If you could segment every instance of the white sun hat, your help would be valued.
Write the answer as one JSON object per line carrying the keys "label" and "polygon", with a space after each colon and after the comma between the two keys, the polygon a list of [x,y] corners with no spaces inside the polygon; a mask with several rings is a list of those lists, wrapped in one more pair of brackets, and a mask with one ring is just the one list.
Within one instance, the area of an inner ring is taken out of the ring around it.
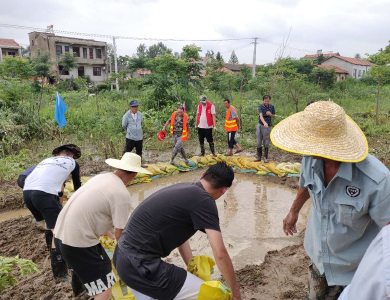
{"label": "white sun hat", "polygon": [[331,101],[319,101],[313,103],[306,107],[304,111],[295,114],[285,119],[275,126],[271,133],[271,140],[274,145],[286,151],[295,153],[322,157],[337,161],[348,162],[358,162],[364,160],[368,154],[368,145],[366,137],[358,125],[347,115],[342,107]]}
{"label": "white sun hat", "polygon": [[133,153],[127,152],[126,152],[121,159],[122,160],[114,159],[107,159],[105,162],[109,165],[117,169],[146,174],[151,175],[152,175],[152,173],[145,169],[141,167],[141,158],[140,156]]}

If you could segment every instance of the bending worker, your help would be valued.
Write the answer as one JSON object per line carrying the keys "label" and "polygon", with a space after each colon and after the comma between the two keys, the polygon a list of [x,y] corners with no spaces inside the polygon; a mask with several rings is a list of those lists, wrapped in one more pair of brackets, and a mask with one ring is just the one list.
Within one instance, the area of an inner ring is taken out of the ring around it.
{"label": "bending worker", "polygon": [[132,213],[115,250],[114,257],[114,264],[122,281],[130,287],[137,300],[166,299],[197,299],[203,280],[172,264],[165,262],[161,258],[166,257],[177,247],[186,265],[192,257],[192,251],[188,240],[199,230],[207,234],[218,267],[232,291],[234,300],[241,299],[238,285],[231,260],[225,247],[221,233],[216,202],[230,187],[234,179],[233,169],[224,163],[217,163],[209,168],[198,182],[192,183],[179,183],[160,190],[143,201]]}
{"label": "bending worker", "polygon": [[45,231],[46,243],[50,250],[51,264],[54,278],[58,281],[69,281],[66,264],[62,257],[60,250],[55,247],[53,239],[53,231],[59,214],[62,208],[59,198],[59,194],[62,190],[64,182],[70,174],[78,173],[73,178],[79,178],[73,182],[76,191],[81,185],[79,173],[79,167],[76,171],[76,164],[75,160],[81,156],[81,150],[75,145],[71,144],[67,144],[54,149],[52,153],[54,156],[46,159],[39,163],[31,173],[26,177],[23,190],[23,199],[25,204],[32,213],[37,223],[45,220],[47,230]]}
{"label": "bending worker", "polygon": [[216,125],[216,114],[215,107],[212,103],[208,102],[206,96],[202,95],[200,98],[200,103],[197,110],[196,124],[195,129],[196,127],[198,131],[198,135],[201,151],[201,156],[205,156],[205,150],[204,141],[205,137],[209,144],[210,150],[213,156],[215,156],[215,150],[213,136],[213,128],[215,132],[217,130]]}
{"label": "bending worker", "polygon": [[177,109],[177,111],[173,112],[171,116],[164,126],[162,131],[165,131],[165,129],[170,123],[170,132],[173,138],[174,146],[172,153],[171,162],[169,163],[174,164],[174,159],[179,152],[181,153],[185,163],[189,163],[185,153],[183,146],[183,142],[188,139],[189,139],[189,135],[188,116],[184,111],[184,107],[180,105]]}
{"label": "bending worker", "polygon": [[364,134],[355,122],[346,115],[342,107],[330,101],[319,101],[307,106],[305,110],[282,121],[271,131],[271,139],[274,145],[288,151],[303,154],[299,187],[296,199],[283,223],[283,228],[286,235],[297,233],[296,225],[301,208],[308,199],[312,199],[312,206],[305,234],[304,248],[312,262],[309,268],[309,291],[307,299],[337,299],[346,285],[350,284],[358,266],[371,242],[390,219],[390,171],[377,159],[368,153],[368,144]]}
{"label": "bending worker", "polygon": [[[108,231],[115,226],[115,239],[119,239],[127,222],[131,206],[131,197],[125,186],[134,179],[138,173],[152,174],[141,167],[141,160],[138,155],[126,152],[121,160],[111,159],[106,160],[107,164],[117,169],[114,173],[109,173],[98,175],[89,180],[85,185],[72,195],[60,214],[54,231],[56,245],[61,251],[68,265],[72,270],[72,282],[82,281],[87,290],[89,296],[94,296],[94,300],[111,300],[111,287],[117,282],[111,266],[111,262],[99,241],[99,237],[107,233],[111,238],[112,234]],[[83,289],[78,286],[72,285],[76,297]]]}

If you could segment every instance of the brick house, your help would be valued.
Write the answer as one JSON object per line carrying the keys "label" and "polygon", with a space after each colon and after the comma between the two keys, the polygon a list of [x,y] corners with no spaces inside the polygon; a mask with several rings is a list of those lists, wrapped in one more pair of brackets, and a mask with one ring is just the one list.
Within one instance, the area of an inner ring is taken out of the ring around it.
{"label": "brick house", "polygon": [[2,62],[4,57],[21,57],[21,46],[12,39],[4,39],[0,38],[0,62]]}

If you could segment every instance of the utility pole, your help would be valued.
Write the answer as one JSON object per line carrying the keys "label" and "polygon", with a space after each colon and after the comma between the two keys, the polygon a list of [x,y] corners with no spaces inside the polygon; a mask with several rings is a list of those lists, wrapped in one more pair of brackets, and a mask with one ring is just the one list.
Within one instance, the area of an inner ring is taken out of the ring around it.
{"label": "utility pole", "polygon": [[[114,57],[115,69],[115,73],[118,74],[117,58],[116,49],[115,37],[113,37],[113,41],[114,53]],[[119,91],[118,78],[116,78],[116,90]]]}
{"label": "utility pole", "polygon": [[257,39],[259,38],[254,38],[254,49],[253,58],[252,73],[252,77],[255,77],[256,67],[256,51]]}

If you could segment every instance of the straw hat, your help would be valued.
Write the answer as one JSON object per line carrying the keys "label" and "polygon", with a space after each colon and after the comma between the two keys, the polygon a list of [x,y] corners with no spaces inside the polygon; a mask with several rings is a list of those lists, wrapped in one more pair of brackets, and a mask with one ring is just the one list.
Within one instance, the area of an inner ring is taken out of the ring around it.
{"label": "straw hat", "polygon": [[152,173],[145,169],[141,167],[141,158],[140,156],[133,153],[127,152],[123,155],[123,156],[121,160],[115,159],[107,159],[105,162],[109,165],[117,169],[146,174],[152,175]]}
{"label": "straw hat", "polygon": [[271,140],[274,145],[286,151],[300,154],[317,156],[343,162],[358,162],[364,160],[368,154],[368,146],[366,138],[364,134],[357,124],[346,114],[343,108],[331,101],[318,101],[306,107],[304,111],[293,115],[287,118],[274,127],[271,133]]}

